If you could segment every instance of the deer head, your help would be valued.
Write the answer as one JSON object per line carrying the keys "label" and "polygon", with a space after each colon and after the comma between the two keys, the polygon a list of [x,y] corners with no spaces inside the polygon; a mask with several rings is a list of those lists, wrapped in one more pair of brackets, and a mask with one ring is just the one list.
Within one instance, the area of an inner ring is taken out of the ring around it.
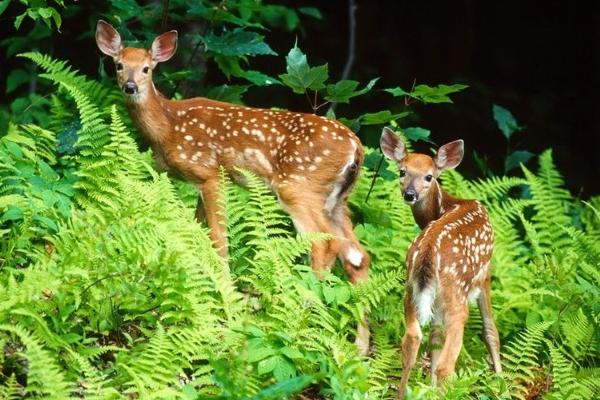
{"label": "deer head", "polygon": [[443,170],[452,169],[458,166],[462,160],[464,153],[464,144],[463,140],[457,140],[441,146],[434,157],[416,153],[408,154],[404,143],[390,128],[384,128],[380,141],[380,146],[384,155],[398,164],[400,175],[400,182],[403,199],[409,204],[413,205],[426,197],[431,187],[437,184],[437,179]]}
{"label": "deer head", "polygon": [[138,102],[144,100],[149,90],[153,89],[152,72],[159,62],[168,61],[174,54],[177,47],[177,31],[173,30],[162,34],[155,38],[150,49],[145,49],[126,47],[124,48],[119,34],[109,23],[99,19],[96,31],[96,42],[99,49],[105,54],[113,58],[116,68],[116,73],[119,86],[129,101]]}

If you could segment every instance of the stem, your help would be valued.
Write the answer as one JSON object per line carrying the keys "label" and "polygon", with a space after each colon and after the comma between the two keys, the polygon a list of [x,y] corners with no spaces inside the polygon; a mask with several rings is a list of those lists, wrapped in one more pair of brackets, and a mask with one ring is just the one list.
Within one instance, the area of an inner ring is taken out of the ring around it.
{"label": "stem", "polygon": [[348,50],[347,59],[341,76],[341,80],[344,80],[348,78],[355,60],[356,38],[356,12],[358,7],[355,0],[348,0],[349,31],[348,46]]}
{"label": "stem", "polygon": [[170,0],[163,0],[163,10],[161,20],[161,31],[164,32],[166,31],[168,18],[168,12]]}
{"label": "stem", "polygon": [[383,163],[384,159],[383,154],[380,159],[376,169],[374,172],[370,187],[369,186],[369,190],[365,199],[365,204],[367,203],[375,183],[377,176],[378,178],[379,171]]}

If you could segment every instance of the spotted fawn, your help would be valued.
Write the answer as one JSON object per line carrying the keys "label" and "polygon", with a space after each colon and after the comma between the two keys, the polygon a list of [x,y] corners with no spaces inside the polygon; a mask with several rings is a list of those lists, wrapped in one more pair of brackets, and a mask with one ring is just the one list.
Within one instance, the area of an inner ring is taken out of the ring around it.
{"label": "spotted fawn", "polygon": [[432,384],[439,384],[453,372],[462,345],[464,328],[469,312],[468,301],[477,300],[484,324],[483,336],[491,358],[494,371],[501,371],[498,333],[492,315],[490,292],[490,260],[492,256],[494,235],[486,210],[478,201],[455,198],[444,191],[437,180],[443,170],[456,168],[462,160],[464,152],[462,139],[441,146],[434,158],[423,154],[407,154],[405,144],[390,130],[385,127],[380,142],[380,147],[385,156],[397,163],[399,168],[401,190],[404,201],[410,205],[416,222],[422,230],[409,248],[406,259],[407,273],[407,283],[404,305],[406,324],[406,332],[402,341],[403,370],[398,398],[404,398],[411,370],[415,363],[422,336],[421,327],[431,322],[430,336]]}
{"label": "spotted fawn", "polygon": [[[274,191],[282,206],[289,214],[298,232],[320,232],[332,234],[332,239],[314,242],[311,252],[311,264],[317,275],[330,268],[338,255],[352,283],[368,278],[369,258],[354,233],[348,210],[347,199],[357,177],[364,158],[363,147],[354,133],[338,122],[310,114],[245,107],[199,97],[176,101],[165,98],[153,85],[152,74],[158,63],[169,60],[175,54],[177,43],[177,31],[169,31],[155,38],[150,49],[123,47],[119,33],[104,20],[97,23],[96,40],[99,49],[114,60],[118,83],[124,94],[128,111],[140,131],[150,144],[157,163],[160,167],[195,184],[200,194],[196,213],[197,219],[207,221],[211,238],[221,255],[227,256],[226,228],[219,205],[219,171],[221,167],[236,182],[243,185],[243,178],[238,169],[250,171],[257,175]],[[368,346],[368,330],[360,324],[357,340],[361,353],[365,353]]]}

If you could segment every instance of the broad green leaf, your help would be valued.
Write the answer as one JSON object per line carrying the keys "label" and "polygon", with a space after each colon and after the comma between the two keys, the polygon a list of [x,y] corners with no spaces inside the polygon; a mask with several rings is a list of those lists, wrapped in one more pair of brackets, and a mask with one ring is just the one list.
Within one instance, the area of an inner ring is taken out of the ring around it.
{"label": "broad green leaf", "polygon": [[418,141],[420,140],[433,144],[435,143],[429,138],[431,133],[429,130],[419,127],[410,127],[402,130],[404,134],[409,140],[414,141]]}
{"label": "broad green leaf", "polygon": [[286,58],[286,66],[287,74],[278,75],[285,85],[291,88],[295,93],[302,94],[308,89],[315,90],[319,90],[325,88],[324,82],[328,79],[328,68],[327,64],[315,67],[310,67],[307,62],[307,56],[296,46],[290,50]]}
{"label": "broad green leaf", "polygon": [[305,6],[306,7],[299,7],[298,10],[301,14],[307,15],[312,17],[316,19],[322,19],[322,15],[320,10],[318,8]]}
{"label": "broad green leaf", "polygon": [[523,128],[518,125],[516,120],[510,111],[498,105],[494,104],[493,107],[493,115],[498,127],[502,132],[504,136],[508,139],[512,136],[513,133],[521,130]]}
{"label": "broad green leaf", "polygon": [[221,35],[216,35],[212,32],[201,37],[207,50],[227,56],[233,56],[238,57],[245,56],[268,55],[278,55],[263,40],[263,36],[255,32],[247,31],[241,28],[237,28],[232,31],[224,30]]}
{"label": "broad green leaf", "polygon": [[287,347],[280,348],[280,352],[290,359],[299,359],[304,358],[304,356],[300,351],[295,348],[285,346]]}
{"label": "broad green leaf", "polygon": [[276,353],[277,352],[273,349],[268,347],[262,347],[248,352],[248,361],[250,362],[254,362],[262,360]]}
{"label": "broad green leaf", "polygon": [[6,94],[10,93],[20,86],[24,83],[28,82],[30,78],[30,74],[28,74],[25,70],[21,69],[13,69],[9,74],[6,81]]}
{"label": "broad green leaf", "polygon": [[8,6],[10,2],[10,0],[0,0],[0,16],[5,11]]}
{"label": "broad green leaf", "polygon": [[303,376],[295,377],[281,381],[276,384],[264,389],[247,400],[261,400],[284,399],[289,398],[290,395],[298,393],[317,380],[317,376],[311,375],[305,375]]}
{"label": "broad green leaf", "polygon": [[359,82],[351,80],[344,80],[340,81],[335,84],[327,85],[327,94],[324,98],[329,101],[334,102],[344,103],[348,103],[349,99],[363,94],[371,90],[379,78],[374,78],[364,88],[360,90],[355,90],[358,86]]}
{"label": "broad green leaf", "polygon": [[206,93],[206,97],[213,99],[231,103],[242,104],[242,95],[247,91],[250,86],[248,85],[229,85],[225,84],[213,88]]}
{"label": "broad green leaf", "polygon": [[258,374],[261,375],[267,374],[275,369],[278,363],[279,363],[284,360],[281,357],[277,356],[273,356],[268,358],[264,359],[258,363],[257,370]]}
{"label": "broad green leaf", "polygon": [[468,87],[467,85],[458,84],[448,85],[443,84],[433,87],[426,85],[417,85],[409,95],[414,98],[420,100],[425,103],[452,103],[452,101],[448,95],[454,93],[461,91]]}
{"label": "broad green leaf", "polygon": [[360,118],[360,123],[363,125],[372,125],[383,124],[403,118],[410,114],[409,112],[405,112],[393,114],[388,110],[385,110],[380,112],[363,114]]}
{"label": "broad green leaf", "polygon": [[277,357],[277,361],[273,370],[273,373],[277,381],[280,382],[292,377],[295,375],[295,369],[293,365],[281,357]]}
{"label": "broad green leaf", "polygon": [[258,71],[253,70],[244,71],[240,77],[242,77],[246,79],[250,82],[258,86],[281,85],[281,82],[277,79],[265,74]]}
{"label": "broad green leaf", "polygon": [[383,89],[384,91],[389,93],[393,95],[395,97],[410,95],[411,94],[405,91],[401,88],[400,87],[396,87],[394,88],[389,88]]}
{"label": "broad green leaf", "polygon": [[323,288],[323,293],[325,300],[327,304],[332,304],[335,299],[335,291],[332,287],[328,285],[324,285]]}
{"label": "broad green leaf", "polygon": [[379,176],[386,180],[396,180],[396,175],[388,170],[389,163],[381,153],[377,152],[372,152],[365,157],[365,161],[364,163],[365,167],[373,171],[377,170],[377,168],[380,164],[379,172]]}
{"label": "broad green leaf", "polygon": [[417,85],[410,93],[399,87],[383,89],[387,92],[391,94],[395,97],[404,96],[408,96],[417,100],[419,100],[425,103],[453,103],[449,96],[447,95],[461,91],[468,87],[467,85],[458,84],[448,85],[443,84],[433,87],[426,85]]}
{"label": "broad green leaf", "polygon": [[532,158],[535,155],[529,151],[519,150],[511,153],[505,160],[505,172],[509,171],[520,166],[520,164],[524,164]]}

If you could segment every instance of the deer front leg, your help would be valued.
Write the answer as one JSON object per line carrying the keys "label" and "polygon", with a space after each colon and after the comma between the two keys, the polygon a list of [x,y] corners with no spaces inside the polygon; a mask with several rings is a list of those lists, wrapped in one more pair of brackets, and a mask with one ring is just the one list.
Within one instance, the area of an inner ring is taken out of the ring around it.
{"label": "deer front leg", "polygon": [[210,237],[220,256],[226,259],[228,255],[227,235],[226,228],[225,217],[221,208],[219,200],[219,180],[217,178],[207,180],[199,186],[202,198],[204,213],[210,232]]}
{"label": "deer front leg", "polygon": [[435,383],[440,386],[446,378],[454,372],[456,362],[462,346],[464,327],[468,317],[468,308],[466,304],[458,304],[446,311],[446,316],[445,320],[446,326],[445,341],[438,360],[438,364],[433,372],[435,375]]}
{"label": "deer front leg", "polygon": [[483,337],[492,360],[493,371],[497,373],[502,371],[500,359],[500,344],[499,335],[492,314],[490,286],[491,284],[489,274],[482,286],[480,295],[478,299],[478,305],[483,321]]}
{"label": "deer front leg", "polygon": [[412,292],[411,285],[407,285],[404,301],[404,306],[406,326],[406,331],[402,341],[402,360],[403,368],[398,397],[399,400],[404,399],[411,371],[416,361],[417,355],[422,339],[422,332],[417,317],[415,307],[412,301]]}

